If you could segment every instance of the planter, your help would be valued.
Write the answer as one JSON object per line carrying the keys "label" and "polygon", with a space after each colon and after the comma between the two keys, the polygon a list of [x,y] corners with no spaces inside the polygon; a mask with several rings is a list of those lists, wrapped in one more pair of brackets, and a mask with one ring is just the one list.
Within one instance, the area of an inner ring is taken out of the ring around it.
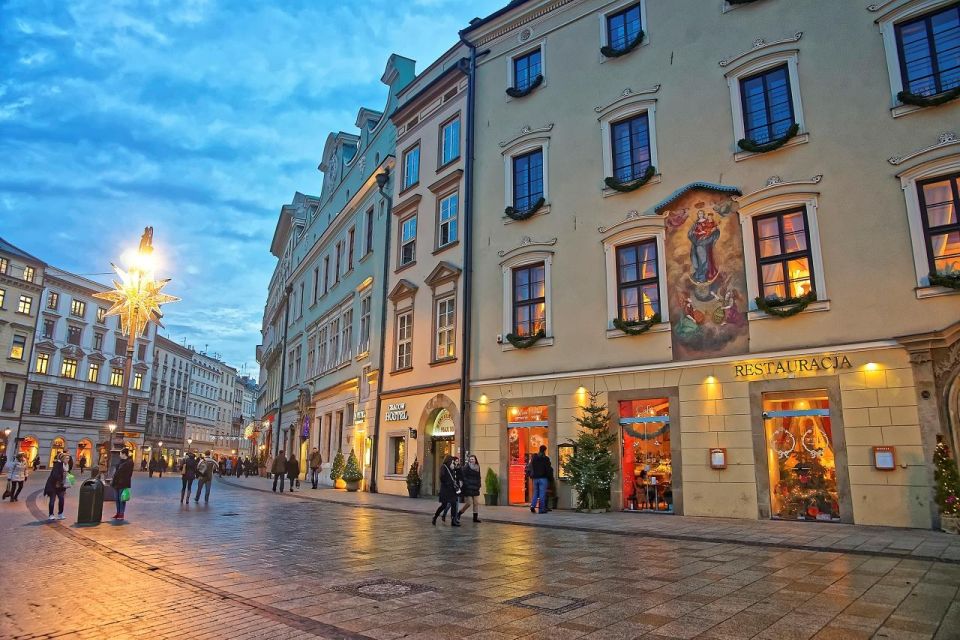
{"label": "planter", "polygon": [[345,481],[341,478],[337,478],[334,483],[334,487],[338,489],[345,489],[346,485]]}
{"label": "planter", "polygon": [[960,516],[941,515],[941,529],[945,532],[957,535],[960,534]]}
{"label": "planter", "polygon": [[498,503],[498,494],[484,494],[484,504],[487,506],[496,506]]}
{"label": "planter", "polygon": [[408,493],[409,498],[419,498],[420,485],[411,485],[407,484]]}
{"label": "planter", "polygon": [[344,484],[347,491],[350,492],[357,492],[360,487],[361,480],[349,481],[344,481],[340,480],[345,483]]}

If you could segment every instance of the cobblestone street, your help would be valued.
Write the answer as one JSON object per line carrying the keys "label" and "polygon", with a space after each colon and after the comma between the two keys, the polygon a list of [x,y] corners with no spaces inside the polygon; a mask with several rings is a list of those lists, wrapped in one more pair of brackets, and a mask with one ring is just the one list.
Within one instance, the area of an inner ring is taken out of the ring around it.
{"label": "cobblestone street", "polygon": [[[520,638],[702,638],[707,639],[960,638],[960,563],[923,559],[691,540],[491,521],[477,525],[464,518],[463,528],[432,527],[426,515],[347,505],[312,498],[339,495],[327,489],[282,496],[263,491],[264,481],[255,478],[214,484],[210,505],[178,505],[179,478],[150,479],[137,474],[125,524],[75,527],[76,491],[68,497],[67,521],[47,524],[38,480],[29,481],[19,504],[0,504],[0,555],[2,562],[0,637],[5,638],[370,638],[469,638],[481,640]],[[560,513],[540,517],[541,525],[570,516]],[[668,527],[669,518],[660,518],[657,526]]]}

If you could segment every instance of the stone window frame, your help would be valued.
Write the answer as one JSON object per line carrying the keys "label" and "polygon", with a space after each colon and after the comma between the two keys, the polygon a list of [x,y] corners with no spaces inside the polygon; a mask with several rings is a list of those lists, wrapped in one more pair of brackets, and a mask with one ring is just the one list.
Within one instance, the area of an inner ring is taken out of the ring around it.
{"label": "stone window frame", "polygon": [[542,262],[544,266],[545,306],[545,337],[533,344],[530,348],[548,347],[554,344],[552,313],[552,265],[554,252],[550,250],[532,250],[510,256],[500,262],[502,278],[502,314],[501,323],[502,331],[500,337],[502,351],[512,351],[516,349],[506,339],[506,335],[513,332],[513,272],[515,268],[522,267]]}
{"label": "stone window frame", "polygon": [[[505,56],[506,60],[506,89],[515,87],[514,66],[514,61],[518,58],[528,55],[539,49],[540,53],[540,73],[543,77],[542,81],[535,91],[547,86],[548,82],[546,56],[546,39],[545,37],[535,42],[528,42],[518,49]],[[512,102],[514,98],[505,93],[504,94],[506,102]]]}
{"label": "stone window frame", "polygon": [[[413,299],[411,296],[409,305],[401,308],[396,306],[394,310],[393,331],[394,337],[393,344],[392,363],[391,374],[399,373],[409,371],[414,368],[413,358],[414,352],[413,348],[414,336],[414,310]],[[409,364],[403,367],[399,366],[400,362],[400,321],[403,316],[409,316],[409,337],[405,342],[409,348]]]}
{"label": "stone window frame", "polygon": [[[448,291],[441,293],[434,292],[432,300],[432,339],[430,364],[435,365],[444,364],[457,361],[458,356],[457,349],[458,311],[458,297],[456,287],[452,291]],[[453,306],[453,324],[449,330],[452,334],[454,355],[448,356],[438,357],[439,338],[440,336],[439,315],[440,305],[447,302],[452,302]]]}
{"label": "stone window frame", "polygon": [[[640,44],[637,48],[643,48],[649,44],[649,35],[646,4],[648,0],[623,0],[610,5],[605,10],[598,14],[600,35],[600,48],[605,47],[609,45],[609,37],[607,23],[608,18],[612,15],[618,13],[635,5],[639,5],[640,9],[640,28],[644,32],[644,36]],[[619,58],[608,58],[598,51],[599,61],[601,64],[616,60]]]}
{"label": "stone window frame", "polygon": [[[504,208],[513,206],[514,202],[513,192],[514,182],[513,167],[515,158],[541,149],[543,162],[542,175],[544,203],[533,216],[547,215],[550,210],[549,179],[549,158],[550,136],[532,133],[520,137],[504,148],[501,152],[504,162]],[[510,224],[516,222],[504,214],[504,224]]]}
{"label": "stone window frame", "polygon": [[663,308],[668,305],[669,298],[664,259],[667,254],[665,247],[665,230],[662,218],[640,218],[630,226],[609,234],[602,239],[606,281],[606,307],[607,311],[606,330],[606,338],[624,338],[627,334],[614,327],[613,319],[619,317],[617,268],[616,261],[616,251],[618,247],[646,240],[655,239],[657,252],[658,286],[659,290],[662,322],[651,327],[649,333],[670,332],[669,311]]}
{"label": "stone window frame", "polygon": [[[406,430],[389,430],[386,435],[386,440],[387,444],[385,453],[387,457],[384,472],[385,479],[404,479],[408,467],[408,459],[409,445],[408,438],[409,432]],[[403,465],[404,471],[398,474],[394,472],[395,441],[402,441],[404,444],[404,456]]]}
{"label": "stone window frame", "polygon": [[[641,114],[646,113],[648,120],[648,132],[650,152],[650,164],[658,171],[646,184],[658,184],[663,180],[660,172],[656,130],[656,99],[646,98],[641,95],[624,102],[617,102],[601,112],[598,119],[600,126],[602,150],[603,178],[614,175],[613,170],[614,163],[613,159],[612,128],[614,124]],[[618,195],[622,193],[605,186],[601,189],[603,197]]]}

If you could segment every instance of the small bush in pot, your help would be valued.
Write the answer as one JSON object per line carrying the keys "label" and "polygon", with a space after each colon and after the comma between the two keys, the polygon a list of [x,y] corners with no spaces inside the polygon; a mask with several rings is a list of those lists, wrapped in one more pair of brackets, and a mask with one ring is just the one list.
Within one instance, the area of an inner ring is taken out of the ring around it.
{"label": "small bush in pot", "polygon": [[415,458],[411,465],[406,478],[406,481],[409,498],[418,498],[422,480],[419,473],[419,464],[417,459]]}
{"label": "small bush in pot", "polygon": [[488,468],[485,478],[485,491],[484,496],[486,505],[490,506],[497,505],[500,489],[500,483],[499,478],[492,468]]}

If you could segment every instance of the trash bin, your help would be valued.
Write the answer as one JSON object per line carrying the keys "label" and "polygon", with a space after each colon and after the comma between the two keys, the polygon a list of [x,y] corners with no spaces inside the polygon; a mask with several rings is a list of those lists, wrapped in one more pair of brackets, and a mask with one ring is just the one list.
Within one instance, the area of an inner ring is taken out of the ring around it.
{"label": "trash bin", "polygon": [[95,524],[101,522],[104,497],[104,484],[98,479],[89,479],[82,483],[79,490],[79,505],[77,521],[78,524]]}

